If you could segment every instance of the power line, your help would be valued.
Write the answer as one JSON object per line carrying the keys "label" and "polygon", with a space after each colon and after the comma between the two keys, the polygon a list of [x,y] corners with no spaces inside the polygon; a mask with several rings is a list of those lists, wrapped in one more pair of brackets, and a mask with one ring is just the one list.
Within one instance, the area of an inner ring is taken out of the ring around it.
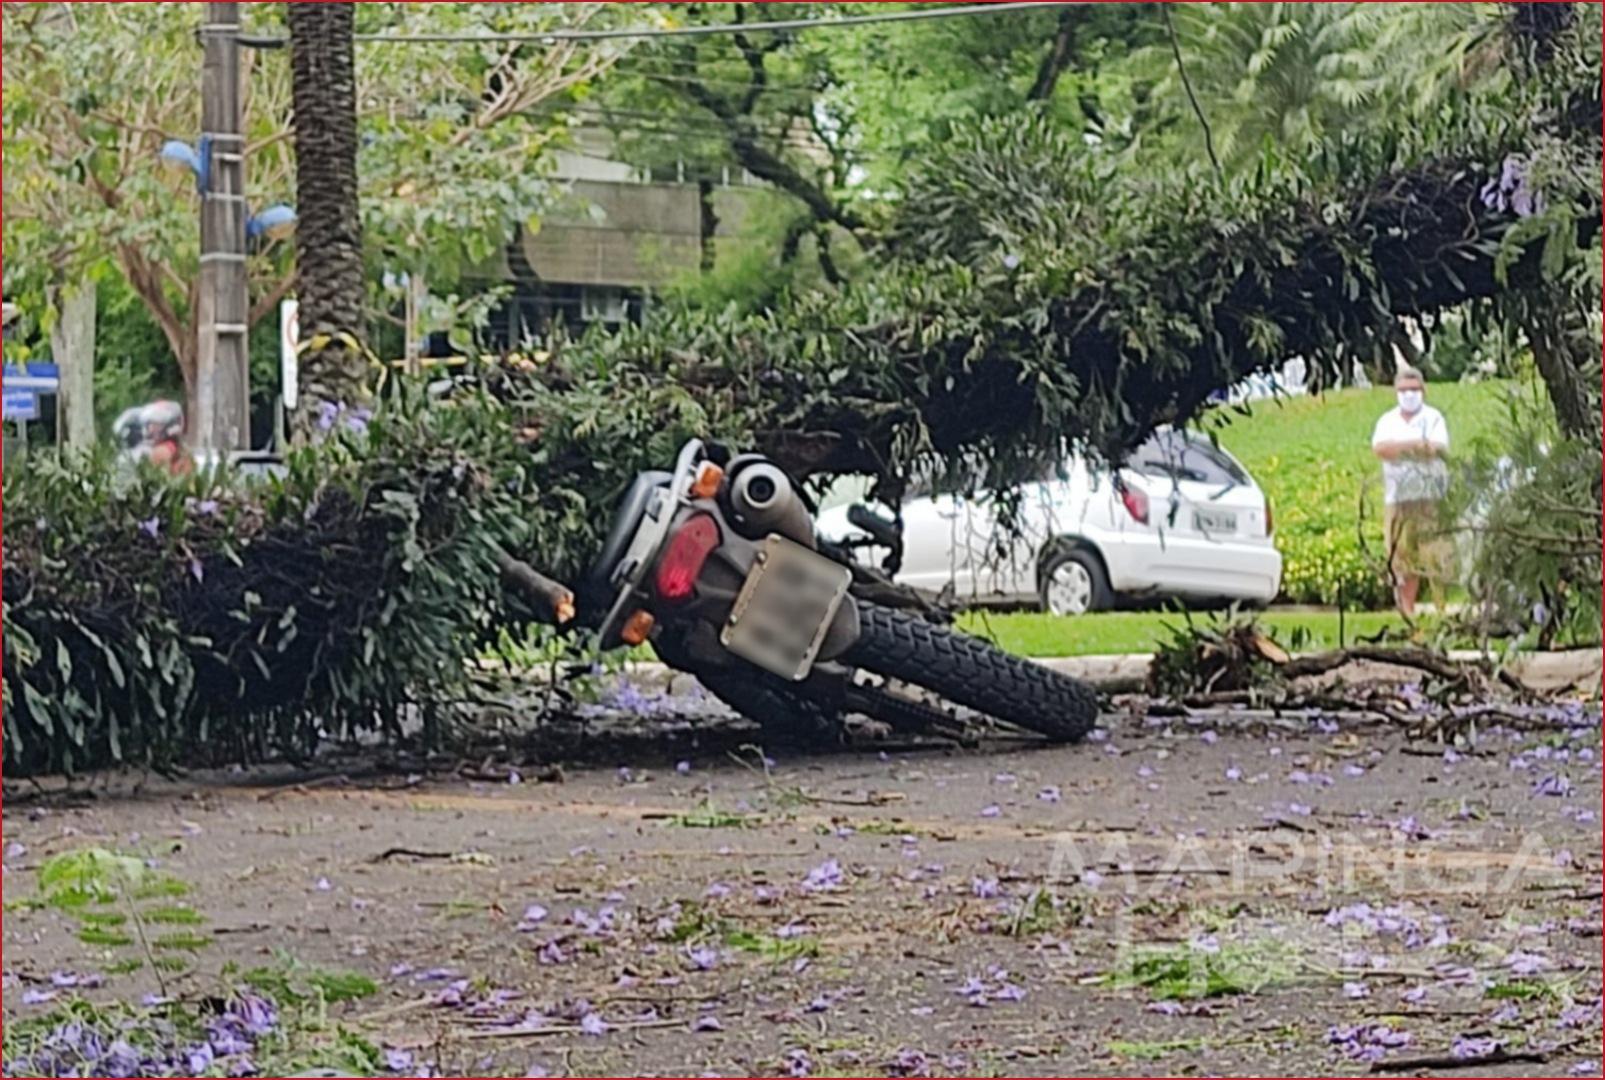
{"label": "power line", "polygon": [[[815,20],[806,19],[745,23],[731,23],[678,27],[639,27],[604,30],[554,30],[542,32],[461,34],[455,33],[357,34],[353,39],[359,43],[429,44],[542,43],[628,39],[653,39],[743,33],[750,34],[847,27],[885,23],[998,14],[1027,10],[1079,6],[1094,0],[1020,0],[1016,2],[984,3]],[[250,35],[239,35],[238,42],[247,47],[271,49],[288,46],[288,38]]]}

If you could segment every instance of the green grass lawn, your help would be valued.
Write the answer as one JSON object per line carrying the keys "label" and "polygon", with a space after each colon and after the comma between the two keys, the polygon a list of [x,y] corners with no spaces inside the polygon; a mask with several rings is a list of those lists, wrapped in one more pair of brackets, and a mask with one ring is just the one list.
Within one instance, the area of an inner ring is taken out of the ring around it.
{"label": "green grass lawn", "polygon": [[[1083,616],[1058,616],[1033,612],[992,613],[976,611],[961,615],[958,624],[964,631],[989,639],[1011,653],[1035,657],[1060,657],[1151,652],[1171,636],[1167,627],[1183,625],[1184,617],[1181,613],[1141,611],[1097,613]],[[1299,651],[1317,651],[1339,647],[1339,617],[1335,611],[1271,611],[1260,613],[1260,621],[1282,643],[1292,646],[1295,628],[1303,628],[1307,636]],[[1402,628],[1403,622],[1394,612],[1349,612],[1343,618],[1343,644],[1353,644],[1358,636],[1370,636],[1385,628]],[[1193,621],[1201,623],[1211,618],[1210,613],[1193,613]]]}

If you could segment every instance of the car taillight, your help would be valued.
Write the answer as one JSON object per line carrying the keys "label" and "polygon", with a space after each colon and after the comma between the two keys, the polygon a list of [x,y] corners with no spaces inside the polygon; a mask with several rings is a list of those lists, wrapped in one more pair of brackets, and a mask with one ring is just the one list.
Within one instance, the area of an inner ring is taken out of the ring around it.
{"label": "car taillight", "polygon": [[1120,493],[1122,501],[1127,511],[1134,520],[1142,524],[1147,524],[1149,520],[1150,506],[1148,497],[1146,493],[1123,482],[1120,487]]}
{"label": "car taillight", "polygon": [[718,527],[711,515],[703,514],[690,518],[671,538],[656,570],[656,592],[660,599],[670,602],[680,602],[692,597],[698,577],[707,558],[720,544],[720,535]]}
{"label": "car taillight", "polygon": [[1274,535],[1274,527],[1272,507],[1268,496],[1265,501],[1265,529],[1267,538]]}

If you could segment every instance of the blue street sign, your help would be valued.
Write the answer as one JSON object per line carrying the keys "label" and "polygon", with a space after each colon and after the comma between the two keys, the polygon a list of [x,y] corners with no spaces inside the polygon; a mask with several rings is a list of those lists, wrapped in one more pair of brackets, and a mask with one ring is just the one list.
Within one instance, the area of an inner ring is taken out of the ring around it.
{"label": "blue street sign", "polygon": [[29,363],[25,366],[7,366],[0,373],[0,382],[6,390],[28,391],[34,393],[57,393],[59,388],[59,366],[54,363]]}
{"label": "blue street sign", "polygon": [[29,390],[16,390],[6,387],[0,397],[0,403],[3,407],[3,421],[29,421],[38,419],[38,396]]}

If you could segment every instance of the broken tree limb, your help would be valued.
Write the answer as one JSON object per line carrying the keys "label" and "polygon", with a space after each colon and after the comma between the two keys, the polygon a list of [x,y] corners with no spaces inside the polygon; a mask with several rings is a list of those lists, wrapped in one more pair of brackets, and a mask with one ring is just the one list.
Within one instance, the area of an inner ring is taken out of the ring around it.
{"label": "broken tree limb", "polygon": [[566,587],[540,573],[526,563],[515,558],[499,547],[494,547],[494,554],[503,585],[534,603],[538,611],[549,613],[552,621],[560,626],[572,621],[576,613],[574,593]]}

